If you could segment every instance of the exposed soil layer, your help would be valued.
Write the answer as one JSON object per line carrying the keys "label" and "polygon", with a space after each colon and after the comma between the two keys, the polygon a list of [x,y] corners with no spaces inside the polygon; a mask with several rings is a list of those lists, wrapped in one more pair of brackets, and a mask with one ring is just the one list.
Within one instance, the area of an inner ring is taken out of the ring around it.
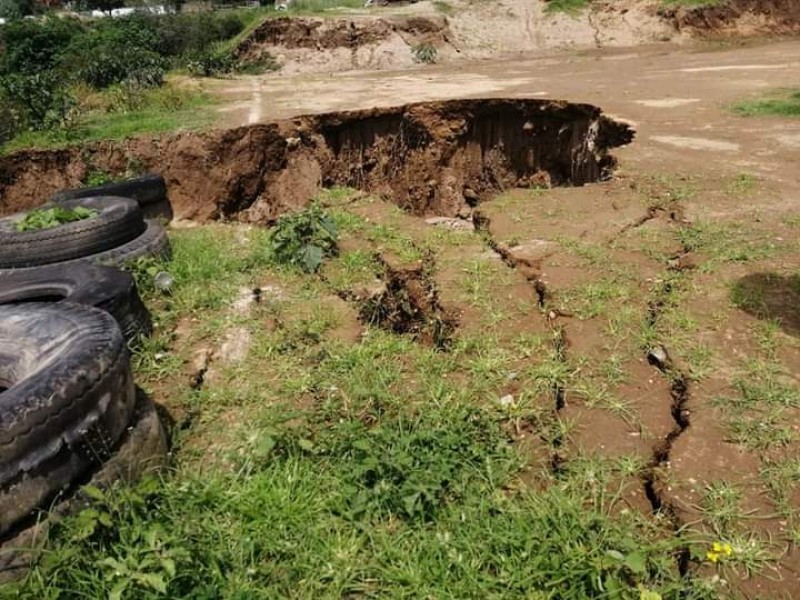
{"label": "exposed soil layer", "polygon": [[660,10],[660,15],[671,21],[679,30],[702,35],[734,35],[783,34],[800,32],[800,4],[795,0],[729,0],[718,5],[689,7],[667,8]]}
{"label": "exposed soil layer", "polygon": [[324,71],[339,71],[366,68],[381,68],[391,66],[410,66],[416,61],[411,49],[423,45],[447,54],[457,53],[447,20],[439,15],[377,18],[371,17],[354,17],[333,19],[311,18],[288,18],[267,19],[235,48],[234,55],[243,60],[257,60],[265,56],[274,57],[283,68],[282,73]]}
{"label": "exposed soil layer", "polygon": [[234,51],[238,57],[247,57],[260,45],[281,46],[285,48],[325,49],[346,48],[352,49],[386,40],[395,35],[406,36],[419,42],[445,41],[448,37],[448,28],[446,18],[409,17],[345,19],[299,18],[268,19],[239,44]]}
{"label": "exposed soil layer", "polygon": [[609,119],[595,106],[545,100],[513,100],[493,99],[419,103],[399,107],[308,116],[225,131],[186,133],[114,142],[102,142],[54,151],[23,151],[0,159],[0,215],[38,206],[59,189],[78,186],[92,169],[121,175],[133,163],[164,176],[176,219],[235,219],[248,222],[269,222],[287,210],[307,204],[321,187],[348,186],[385,196],[414,214],[455,215],[465,204],[473,205],[501,190],[545,183],[550,186],[576,186],[608,178],[616,162],[608,150],[631,142],[635,132],[626,124]]}

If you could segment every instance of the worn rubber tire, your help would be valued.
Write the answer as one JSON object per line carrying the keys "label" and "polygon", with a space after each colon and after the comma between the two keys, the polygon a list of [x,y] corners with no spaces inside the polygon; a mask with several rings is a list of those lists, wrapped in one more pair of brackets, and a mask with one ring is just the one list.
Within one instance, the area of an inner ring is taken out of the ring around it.
{"label": "worn rubber tire", "polygon": [[117,322],[129,346],[152,332],[152,323],[150,315],[139,296],[135,281],[131,274],[115,268],[99,266],[83,261],[62,265],[50,265],[29,269],[8,270],[0,273],[0,305],[23,302],[64,301],[96,307],[108,312]]}
{"label": "worn rubber tire", "polygon": [[47,229],[28,231],[17,231],[16,223],[29,213],[23,212],[0,219],[0,268],[23,268],[68,261],[99,253],[123,245],[141,235],[145,227],[140,207],[133,199],[108,196],[65,201],[62,206],[69,208],[83,206],[100,211],[97,216]]}
{"label": "worn rubber tire", "polygon": [[109,457],[129,423],[135,403],[135,392],[128,355],[120,329],[110,315],[98,309],[69,303],[28,303],[0,306],[0,378],[7,389],[0,394],[0,537],[39,508],[46,508],[49,501],[73,484],[93,466],[100,464]]}
{"label": "worn rubber tire", "polygon": [[127,197],[136,200],[140,206],[145,206],[163,201],[167,199],[166,183],[160,175],[150,173],[126,180],[118,181],[98,186],[72,189],[58,192],[53,197],[53,202],[62,203],[66,201],[85,197],[106,195]]}

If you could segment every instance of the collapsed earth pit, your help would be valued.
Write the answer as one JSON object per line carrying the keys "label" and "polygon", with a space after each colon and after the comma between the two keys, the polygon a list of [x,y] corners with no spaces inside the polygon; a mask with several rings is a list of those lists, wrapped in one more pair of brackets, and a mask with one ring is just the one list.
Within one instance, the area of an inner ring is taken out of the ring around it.
{"label": "collapsed earth pit", "polygon": [[384,197],[414,214],[454,216],[466,205],[473,206],[503,190],[518,187],[581,185],[609,178],[616,161],[608,150],[631,142],[635,132],[626,124],[610,119],[593,105],[536,99],[485,99],[417,103],[396,107],[305,116],[224,131],[178,133],[158,137],[99,142],[57,150],[26,150],[0,158],[0,214],[33,208],[61,189],[79,186],[93,170],[122,177],[132,168],[160,173],[166,180],[170,205],[175,219],[205,221],[217,219],[259,223],[271,222],[283,213],[306,206],[322,187],[347,186]]}

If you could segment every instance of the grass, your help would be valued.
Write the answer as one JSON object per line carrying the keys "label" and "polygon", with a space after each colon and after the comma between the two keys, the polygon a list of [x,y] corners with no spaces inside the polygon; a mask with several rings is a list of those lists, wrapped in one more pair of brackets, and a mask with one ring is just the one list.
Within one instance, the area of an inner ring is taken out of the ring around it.
{"label": "grass", "polygon": [[551,13],[563,12],[575,16],[590,5],[591,0],[548,0],[546,7],[546,12]]}
{"label": "grass", "polygon": [[[708,536],[676,537],[667,520],[631,508],[624,494],[640,489],[647,458],[627,455],[614,460],[572,451],[571,438],[582,425],[554,411],[553,389],[567,390],[567,403],[579,402],[627,418],[631,409],[613,389],[630,378],[625,365],[643,355],[633,339],[646,310],[631,284],[620,285],[614,269],[568,292],[575,310],[616,330],[597,364],[554,343],[561,331],[544,325],[539,333],[520,329],[514,272],[499,261],[485,259],[481,236],[415,227],[409,217],[366,199],[355,204],[350,190],[335,190],[322,195],[340,230],[340,255],[326,259],[318,275],[277,263],[265,229],[220,224],[171,232],[175,258],[169,265],[144,265],[136,273],[156,322],[156,334],[134,353],[137,383],[177,415],[171,469],[161,479],[89,492],[96,500],[88,510],[56,524],[29,577],[0,591],[0,597],[245,598],[329,598],[351,596],[404,598],[699,599],[720,597],[704,572],[688,579],[679,575],[674,557],[687,546],[696,565],[707,562]],[[462,329],[444,352],[405,336],[358,323],[356,300],[342,300],[336,292],[371,283],[380,271],[375,250],[416,257],[432,252],[437,268],[450,273],[442,296],[485,317],[490,311],[512,315],[503,323]],[[798,402],[774,363],[778,331],[766,328],[761,332],[763,357],[740,375],[741,387],[720,402],[728,414],[756,421],[762,405],[786,411]],[[720,539],[736,550],[725,564],[743,571],[756,570],[772,559],[771,548],[738,527],[740,504],[731,484],[710,483],[701,502]],[[217,349],[232,331],[246,331],[253,339],[245,362],[211,364],[215,372],[200,389],[188,388],[187,371],[197,348]],[[678,308],[687,285],[675,285],[668,298],[661,334],[692,329]],[[763,479],[777,489],[796,480],[796,464],[776,461],[764,467]],[[606,264],[610,254],[595,244],[565,243],[571,255],[594,267]],[[171,295],[159,295],[149,279],[162,268],[176,279]],[[232,310],[232,300],[258,286],[261,300],[244,313]],[[557,451],[569,457],[556,473],[534,455],[530,445],[550,456]],[[530,290],[524,319],[543,319]],[[335,334],[346,323],[356,323],[359,335],[345,340]],[[696,363],[708,370],[707,349],[697,345]],[[702,232],[685,235],[700,246],[709,236]]]}
{"label": "grass", "polygon": [[749,100],[745,100],[735,103],[732,107],[733,112],[741,116],[748,117],[767,117],[772,116],[796,118],[800,116],[800,90],[780,90],[765,97]]}
{"label": "grass", "polygon": [[0,153],[6,154],[25,148],[54,148],[100,140],[117,140],[148,133],[162,133],[181,130],[197,130],[208,126],[214,121],[214,113],[211,109],[213,100],[203,93],[168,86],[143,92],[133,106],[127,105],[128,100],[119,101],[119,90],[111,90],[93,97],[88,107],[80,111],[76,119],[66,127],[54,130],[25,132],[9,141],[0,148]]}

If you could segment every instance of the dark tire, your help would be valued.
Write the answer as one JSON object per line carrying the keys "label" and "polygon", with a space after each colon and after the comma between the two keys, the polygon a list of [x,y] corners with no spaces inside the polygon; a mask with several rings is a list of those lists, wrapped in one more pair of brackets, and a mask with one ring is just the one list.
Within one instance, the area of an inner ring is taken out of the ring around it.
{"label": "dark tire", "polygon": [[69,200],[94,196],[120,196],[135,199],[141,207],[167,200],[167,191],[165,181],[160,175],[152,174],[145,175],[127,180],[114,182],[98,186],[66,190],[56,193],[53,197],[53,202],[62,203]]}
{"label": "dark tire", "polygon": [[130,421],[135,403],[135,392],[128,355],[120,330],[111,316],[101,310],[69,303],[28,303],[0,306],[0,379],[6,389],[0,395],[0,535],[4,535],[38,508],[45,508],[50,500],[73,484],[92,467],[100,464],[110,456]]}
{"label": "dark tire", "polygon": [[146,221],[146,227],[141,235],[125,244],[85,258],[87,260],[99,265],[122,267],[140,258],[152,258],[165,261],[171,259],[171,248],[166,231],[161,225],[154,221]]}
{"label": "dark tire", "polygon": [[135,201],[125,198],[105,196],[68,201],[61,205],[70,208],[82,206],[94,209],[100,212],[97,216],[47,229],[28,231],[17,231],[16,225],[27,213],[20,213],[0,219],[0,268],[13,268],[30,267],[72,260],[99,253],[124,244],[141,235],[145,227],[140,208]]}
{"label": "dark tire", "polygon": [[128,273],[115,268],[98,266],[87,262],[78,261],[67,265],[52,265],[29,269],[11,270],[0,273],[0,305],[25,302],[64,301],[96,307],[108,312],[117,322],[129,346],[136,343],[140,338],[151,333],[152,325],[150,315],[140,299],[134,278]]}

